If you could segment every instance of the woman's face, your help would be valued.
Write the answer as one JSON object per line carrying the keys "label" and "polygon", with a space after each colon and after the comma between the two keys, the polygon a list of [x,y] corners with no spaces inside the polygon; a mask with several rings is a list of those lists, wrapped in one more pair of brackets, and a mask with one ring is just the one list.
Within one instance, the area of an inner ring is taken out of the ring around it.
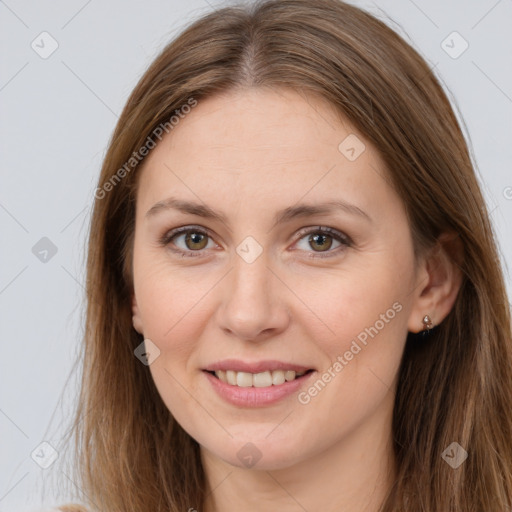
{"label": "woman's face", "polygon": [[323,100],[286,90],[272,91],[245,89],[200,101],[147,156],[138,186],[134,248],[134,326],[161,351],[148,368],[163,401],[181,426],[202,446],[203,452],[234,465],[267,469],[285,468],[341,446],[363,433],[368,439],[389,434],[397,373],[408,329],[422,321],[413,310],[419,291],[411,235],[402,202],[390,185],[383,162],[371,144],[347,122],[342,122]]}

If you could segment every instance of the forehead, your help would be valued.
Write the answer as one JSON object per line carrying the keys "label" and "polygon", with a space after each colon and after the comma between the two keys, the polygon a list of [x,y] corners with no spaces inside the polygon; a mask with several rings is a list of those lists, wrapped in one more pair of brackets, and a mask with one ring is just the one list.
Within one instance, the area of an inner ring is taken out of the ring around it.
{"label": "forehead", "polygon": [[337,190],[365,204],[365,190],[371,189],[374,194],[392,192],[383,177],[384,165],[377,152],[357,130],[322,98],[285,89],[259,89],[251,88],[231,91],[202,100],[187,114],[182,116],[179,121],[147,157],[141,171],[138,196],[145,202],[156,202],[173,193],[177,187],[191,198],[195,195],[204,200],[214,197],[218,204],[254,200],[293,203],[307,195],[307,199],[324,199],[327,192],[335,196]]}
{"label": "forehead", "polygon": [[199,158],[207,152],[215,155],[215,162],[219,167],[223,164],[234,166],[237,162],[247,163],[244,157],[249,151],[260,158],[274,161],[286,158],[297,161],[297,150],[300,156],[318,159],[322,145],[324,151],[328,147],[336,151],[338,138],[343,132],[354,133],[353,127],[330,106],[326,101],[319,97],[285,89],[270,89],[244,88],[226,92],[200,101],[197,106],[179,122],[167,136],[160,149],[201,150],[194,153],[195,158]]}

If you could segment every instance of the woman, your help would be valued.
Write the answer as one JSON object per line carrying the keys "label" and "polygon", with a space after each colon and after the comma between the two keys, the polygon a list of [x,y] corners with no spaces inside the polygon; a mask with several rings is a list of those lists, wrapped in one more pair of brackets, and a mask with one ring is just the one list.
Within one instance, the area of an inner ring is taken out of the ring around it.
{"label": "woman", "polygon": [[89,243],[87,291],[88,302],[82,388],[75,422],[78,462],[76,478],[86,510],[139,511],[324,510],[382,512],[502,512],[512,508],[512,352],[509,309],[492,230],[462,132],[442,88],[422,58],[390,28],[362,10],[336,0],[268,0],[249,7],[221,9],[198,20],[162,51],[136,86],[120,118],[106,155],[97,190]]}

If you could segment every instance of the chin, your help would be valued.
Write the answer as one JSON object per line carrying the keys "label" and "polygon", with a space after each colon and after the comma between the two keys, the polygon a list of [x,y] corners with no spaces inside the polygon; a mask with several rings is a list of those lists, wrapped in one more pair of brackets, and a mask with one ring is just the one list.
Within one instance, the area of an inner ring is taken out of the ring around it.
{"label": "chin", "polygon": [[292,443],[282,443],[281,440],[271,440],[262,436],[251,436],[249,428],[244,435],[240,437],[235,437],[228,442],[224,441],[217,443],[201,443],[208,451],[212,455],[235,467],[243,469],[262,470],[278,470],[288,468],[300,462],[306,456],[303,444],[298,441],[297,436],[290,435],[288,438]]}

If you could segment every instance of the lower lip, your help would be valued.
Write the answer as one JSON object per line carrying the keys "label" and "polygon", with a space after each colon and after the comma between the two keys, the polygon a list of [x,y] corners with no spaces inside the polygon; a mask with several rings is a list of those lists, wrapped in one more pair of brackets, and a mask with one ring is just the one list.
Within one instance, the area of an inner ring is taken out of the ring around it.
{"label": "lower lip", "polygon": [[233,405],[245,407],[260,407],[273,404],[298,391],[315,372],[313,371],[291,381],[287,381],[282,384],[265,387],[241,387],[228,384],[222,381],[215,376],[208,372],[204,371],[204,373],[214,389],[219,395],[222,398]]}

